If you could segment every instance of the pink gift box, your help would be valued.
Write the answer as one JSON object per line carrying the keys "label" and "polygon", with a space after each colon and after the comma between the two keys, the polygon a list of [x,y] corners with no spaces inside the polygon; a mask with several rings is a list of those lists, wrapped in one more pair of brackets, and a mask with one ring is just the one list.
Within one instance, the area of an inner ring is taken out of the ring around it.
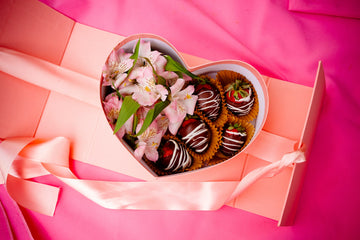
{"label": "pink gift box", "polygon": [[[162,180],[155,176],[132,156],[113,134],[102,111],[99,96],[99,84],[102,66],[111,50],[124,37],[96,29],[77,23],[36,1],[22,1],[16,2],[4,1],[0,16],[0,23],[4,33],[0,37],[0,60],[1,80],[0,95],[2,99],[0,106],[0,138],[19,136],[45,137],[66,136],[72,141],[71,158],[90,164],[145,180]],[[188,181],[239,180],[252,170],[280,159],[283,154],[304,147],[306,156],[309,155],[325,88],[325,79],[321,62],[312,88],[263,76],[269,95],[269,106],[266,120],[253,143],[247,147],[243,154],[221,164],[201,170],[167,177],[166,181]],[[290,225],[294,218],[307,163],[303,162],[287,168],[275,177],[260,180],[231,202],[230,206],[243,209],[279,221],[279,225]],[[195,67],[210,61],[182,53],[184,60],[189,67]]]}

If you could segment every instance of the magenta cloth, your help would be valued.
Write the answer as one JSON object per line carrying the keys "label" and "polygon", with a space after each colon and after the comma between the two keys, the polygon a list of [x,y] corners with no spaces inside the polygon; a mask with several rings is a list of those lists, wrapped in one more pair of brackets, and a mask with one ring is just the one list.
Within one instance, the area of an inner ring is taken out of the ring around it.
{"label": "magenta cloth", "polygon": [[[133,0],[129,1],[105,0],[42,0],[47,4],[60,12],[81,23],[125,36],[132,34],[146,32],[157,34],[169,40],[179,51],[211,60],[230,59],[238,59],[248,62],[258,69],[262,74],[312,87],[319,59],[323,61],[327,82],[326,95],[318,126],[295,222],[291,227],[277,227],[275,221],[237,209],[225,207],[217,211],[208,212],[194,211],[151,211],[111,210],[100,207],[54,178],[49,176],[36,179],[62,188],[58,205],[54,217],[48,217],[25,209],[21,209],[35,239],[236,239],[355,239],[360,237],[360,229],[358,225],[360,194],[359,188],[360,162],[359,140],[360,128],[360,86],[358,79],[360,75],[359,61],[360,57],[360,20],[355,18],[333,16],[318,14],[305,14],[289,10],[288,0],[268,1],[255,0],[207,1],[203,0],[185,1],[159,1]],[[124,176],[74,161],[72,166],[78,177],[123,180]],[[329,9],[325,1],[318,1],[324,9]]]}
{"label": "magenta cloth", "polygon": [[8,194],[5,188],[5,185],[1,185],[0,188],[0,236],[2,240],[33,240],[32,234],[22,213],[18,205]]}
{"label": "magenta cloth", "polygon": [[328,15],[344,17],[355,18],[360,19],[360,2],[357,0],[289,0],[289,9],[295,11],[307,13],[312,13]]}

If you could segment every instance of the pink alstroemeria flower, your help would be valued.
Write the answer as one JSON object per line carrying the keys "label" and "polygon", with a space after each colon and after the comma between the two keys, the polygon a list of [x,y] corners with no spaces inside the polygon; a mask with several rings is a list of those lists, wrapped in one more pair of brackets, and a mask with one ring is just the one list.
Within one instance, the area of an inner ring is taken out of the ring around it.
{"label": "pink alstroemeria flower", "polygon": [[194,91],[194,86],[192,85],[187,86],[185,89],[181,90],[184,85],[185,81],[184,79],[179,78],[174,85],[170,86],[171,94],[170,98],[171,102],[170,105],[163,110],[169,120],[169,130],[172,134],[176,134],[184,119],[187,113],[188,114],[192,115],[194,111],[196,102],[198,97],[195,95],[191,95]]}
{"label": "pink alstroemeria flower", "polygon": [[140,40],[139,51],[139,59],[137,63],[137,65],[144,66],[149,66],[148,60],[147,62],[144,58],[148,59],[155,70],[158,74],[164,71],[165,66],[167,62],[165,58],[165,57],[162,56],[160,52],[155,50],[151,52],[151,45],[149,41]]}
{"label": "pink alstroemeria flower", "polygon": [[162,114],[160,114],[156,119],[158,130],[162,132],[162,134],[166,134],[165,133],[167,130],[169,126],[169,120],[166,115]]}
{"label": "pink alstroemeria flower", "polygon": [[152,67],[137,67],[130,73],[129,78],[132,79],[136,79],[136,83],[123,87],[118,91],[122,94],[132,94],[132,98],[136,101],[143,106],[150,106],[154,104],[159,98],[163,101],[165,101],[167,97],[168,93],[167,89],[163,85],[157,84],[152,71]]}
{"label": "pink alstroemeria flower", "polygon": [[[112,93],[107,96],[106,97],[103,103],[104,105],[104,109],[108,122],[114,127],[120,111],[122,104],[122,100],[120,100],[116,94],[117,93]],[[133,125],[133,116],[131,116],[120,129],[116,134],[119,138],[122,138],[125,134],[126,133],[131,133]]]}
{"label": "pink alstroemeria flower", "polygon": [[[145,132],[138,136],[137,147],[134,152],[135,157],[139,160],[143,157],[144,153],[146,157],[146,158],[150,160],[151,161],[157,161],[159,156],[157,149],[159,146],[162,138],[165,132],[161,128],[160,129],[158,123],[156,118],[145,131]],[[138,124],[137,130],[138,132],[141,128],[142,124]]]}
{"label": "pink alstroemeria flower", "polygon": [[169,71],[164,71],[160,73],[159,72],[159,76],[163,77],[166,81],[166,83],[169,87],[170,86],[174,85],[179,77],[175,72]]}
{"label": "pink alstroemeria flower", "polygon": [[115,88],[118,88],[121,83],[126,79],[127,75],[127,71],[132,67],[134,59],[130,59],[131,54],[129,53],[124,52],[124,50],[120,48],[120,49],[112,51],[107,62],[104,67],[103,72],[103,85],[106,86],[115,86]]}

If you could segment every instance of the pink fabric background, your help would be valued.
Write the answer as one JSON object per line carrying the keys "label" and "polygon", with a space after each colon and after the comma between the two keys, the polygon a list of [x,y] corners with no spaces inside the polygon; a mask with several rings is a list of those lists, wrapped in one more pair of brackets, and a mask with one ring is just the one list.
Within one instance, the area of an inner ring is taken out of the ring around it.
{"label": "pink fabric background", "polygon": [[[358,149],[360,129],[360,86],[358,82],[360,51],[360,20],[355,18],[312,14],[287,10],[290,3],[286,0],[268,1],[246,1],[242,0],[220,1],[154,1],[138,0],[125,1],[107,0],[102,1],[90,0],[42,0],[47,4],[78,22],[125,36],[136,33],[147,32],[161,35],[172,43],[180,51],[211,60],[230,59],[238,59],[248,62],[254,66],[263,74],[312,87],[319,59],[323,61],[327,83],[327,92],[318,126],[295,222],[293,226],[277,228],[275,221],[237,209],[226,207],[214,212],[177,211],[137,211],[123,210],[117,211],[105,209],[91,202],[53,177],[43,177],[36,180],[62,187],[59,203],[54,217],[47,217],[22,208],[24,216],[35,239],[250,239],[355,239],[360,237],[358,218],[360,211],[360,192],[358,187],[360,168],[360,153]],[[88,178],[124,180],[126,177],[77,162],[73,162],[73,170],[81,177]],[[322,10],[334,9],[332,2],[322,2]],[[354,2],[349,8],[360,7]],[[296,1],[302,3],[306,7],[306,2]]]}

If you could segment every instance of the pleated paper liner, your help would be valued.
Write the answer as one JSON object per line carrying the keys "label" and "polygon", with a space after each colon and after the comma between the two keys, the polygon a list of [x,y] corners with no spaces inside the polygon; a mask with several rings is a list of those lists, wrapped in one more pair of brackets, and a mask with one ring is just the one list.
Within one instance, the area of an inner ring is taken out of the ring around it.
{"label": "pleated paper liner", "polygon": [[210,166],[213,165],[220,163],[224,161],[241,152],[249,143],[254,135],[255,131],[255,127],[249,122],[242,120],[234,122],[228,122],[233,124],[237,123],[241,126],[244,127],[247,134],[247,137],[245,142],[241,148],[235,153],[231,156],[227,156],[220,152],[220,150],[217,152],[216,153],[212,160],[210,161],[208,165]]}
{"label": "pleated paper liner", "polygon": [[[227,122],[228,114],[228,110],[226,106],[226,104],[224,92],[222,84],[218,81],[206,75],[201,75],[199,76],[207,81],[216,88],[217,88],[220,94],[221,100],[221,104],[220,111],[219,115],[216,120],[212,121],[211,119],[211,122],[217,127],[221,127]],[[192,80],[192,84],[197,84],[197,82],[193,81]],[[196,107],[196,108],[198,111],[199,112],[203,112],[200,110]],[[202,115],[205,116],[205,114]]]}
{"label": "pleated paper liner", "polygon": [[[252,84],[246,77],[239,73],[233,71],[227,70],[222,70],[217,73],[216,78],[217,81],[220,82],[223,88],[227,85],[236,81],[234,80],[241,80],[246,82],[250,84],[252,91],[254,95],[254,103],[252,108],[248,114],[243,116],[240,116],[236,115],[229,110],[228,111],[228,117],[229,121],[235,122],[239,121],[244,120],[249,122],[256,118],[259,111],[259,106],[258,97],[256,92]],[[224,95],[225,97],[225,93],[224,91]]]}

